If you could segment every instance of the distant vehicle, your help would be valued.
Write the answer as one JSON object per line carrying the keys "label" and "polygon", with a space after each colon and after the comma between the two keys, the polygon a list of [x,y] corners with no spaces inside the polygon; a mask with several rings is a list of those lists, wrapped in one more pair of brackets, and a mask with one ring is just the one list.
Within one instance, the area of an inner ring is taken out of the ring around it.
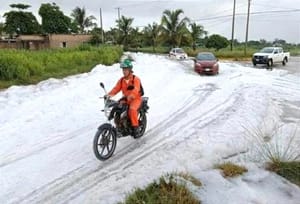
{"label": "distant vehicle", "polygon": [[255,66],[258,64],[265,64],[269,67],[272,67],[274,63],[278,63],[279,62],[283,64],[281,65],[286,65],[287,61],[288,62],[290,55],[290,53],[288,52],[284,52],[282,48],[280,47],[265,47],[258,52],[253,54],[252,61],[253,65]]}
{"label": "distant vehicle", "polygon": [[194,60],[194,71],[200,74],[219,74],[219,65],[218,60],[213,53],[209,52],[202,52],[198,53]]}
{"label": "distant vehicle", "polygon": [[188,57],[185,51],[181,48],[172,48],[169,53],[169,57],[172,58],[178,59],[179,60],[183,60],[188,58]]}

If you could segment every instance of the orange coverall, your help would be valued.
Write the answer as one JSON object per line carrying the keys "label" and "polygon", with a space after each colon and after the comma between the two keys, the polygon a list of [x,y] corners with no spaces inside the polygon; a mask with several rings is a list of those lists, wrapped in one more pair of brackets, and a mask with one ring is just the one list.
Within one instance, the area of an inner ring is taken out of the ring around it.
{"label": "orange coverall", "polygon": [[[138,119],[138,110],[141,104],[142,99],[140,93],[139,94],[140,88],[140,80],[137,76],[133,76],[132,72],[126,80],[125,77],[120,78],[115,86],[108,94],[108,95],[112,96],[116,95],[119,91],[122,91],[124,97],[125,95],[127,99],[127,103],[129,106],[128,115],[131,121],[131,123],[133,127],[137,127],[139,126]],[[135,88],[131,90],[127,90],[127,87],[131,85]]]}

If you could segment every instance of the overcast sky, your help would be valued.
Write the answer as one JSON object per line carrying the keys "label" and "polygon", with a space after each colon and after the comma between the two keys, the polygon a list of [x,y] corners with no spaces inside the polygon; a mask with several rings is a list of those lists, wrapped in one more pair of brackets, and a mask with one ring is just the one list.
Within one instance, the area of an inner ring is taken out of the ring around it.
{"label": "overcast sky", "polygon": [[[189,18],[194,22],[203,25],[204,29],[208,31],[209,35],[214,34],[219,34],[231,39],[232,22],[233,0],[191,0],[187,1],[171,0],[134,0],[130,1],[126,0],[102,0],[94,1],[70,0],[55,0],[51,1],[35,0],[25,0],[21,1],[11,0],[0,0],[0,21],[4,22],[3,14],[10,10],[9,4],[21,2],[33,6],[27,11],[32,11],[39,21],[38,9],[42,3],[48,3],[55,2],[65,14],[69,16],[75,7],[85,7],[87,15],[94,15],[97,19],[97,24],[100,25],[100,7],[102,10],[102,19],[104,30],[108,30],[112,27],[116,26],[115,22],[118,17],[118,10],[123,16],[134,18],[133,26],[138,26],[142,29],[145,26],[154,22],[159,23],[162,16],[163,11],[167,9],[172,10],[181,9],[185,12],[181,17],[185,16]],[[287,42],[300,43],[300,0],[251,0],[250,12],[254,13],[250,16],[248,40],[256,40],[265,39],[272,42],[275,38],[287,40]],[[240,41],[245,41],[247,9],[248,5],[248,0],[236,0],[236,10],[235,33],[234,38]]]}

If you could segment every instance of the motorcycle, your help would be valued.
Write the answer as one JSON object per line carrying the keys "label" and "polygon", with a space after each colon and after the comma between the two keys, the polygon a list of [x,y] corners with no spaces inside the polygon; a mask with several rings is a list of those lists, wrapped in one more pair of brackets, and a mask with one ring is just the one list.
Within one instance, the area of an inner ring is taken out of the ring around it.
{"label": "motorcycle", "polygon": [[[108,97],[99,97],[104,99],[104,107],[103,111],[108,120],[109,121],[99,126],[97,131],[94,137],[93,144],[93,150],[95,155],[99,160],[103,161],[109,159],[113,154],[115,150],[117,143],[117,138],[133,135],[133,128],[131,125],[130,119],[128,116],[128,110],[129,106],[125,103],[121,103],[126,98],[122,97],[120,100],[116,101]],[[135,139],[139,138],[143,136],[145,132],[147,124],[147,118],[146,113],[149,108],[148,103],[148,97],[142,97],[142,102],[140,107],[138,111],[138,118],[139,124],[138,128],[137,133],[134,137]],[[103,83],[101,81],[100,85],[104,90],[106,95],[108,95]]]}

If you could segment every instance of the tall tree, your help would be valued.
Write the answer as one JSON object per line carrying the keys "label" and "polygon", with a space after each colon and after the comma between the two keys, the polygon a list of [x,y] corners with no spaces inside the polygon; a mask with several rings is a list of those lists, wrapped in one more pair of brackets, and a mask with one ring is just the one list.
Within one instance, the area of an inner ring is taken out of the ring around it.
{"label": "tall tree", "polygon": [[159,36],[161,29],[161,28],[158,24],[154,22],[151,26],[151,24],[148,24],[148,26],[144,28],[144,33],[147,39],[151,39],[150,40],[151,45],[153,48],[154,53],[156,51],[155,49],[159,41]]}
{"label": "tall tree", "polygon": [[133,30],[132,26],[131,26],[134,19],[132,18],[127,18],[124,16],[120,16],[122,17],[118,20],[116,20],[119,30],[119,43],[120,41],[123,45],[125,50],[126,49],[128,48],[129,36],[130,32]]}
{"label": "tall tree", "polygon": [[30,12],[26,12],[22,10],[32,7],[30,5],[20,4],[11,4],[10,7],[13,8],[17,8],[18,10],[19,11],[14,11],[14,10],[7,12],[3,15],[5,18],[4,28],[3,28],[5,32],[11,35],[11,36],[15,34],[32,34],[39,33],[40,31],[40,26],[37,20],[34,15]]}
{"label": "tall tree", "polygon": [[110,30],[105,33],[105,38],[106,42],[112,43],[113,44],[117,44],[118,34],[119,36],[119,30],[116,28],[110,28]]}
{"label": "tall tree", "polygon": [[142,33],[140,32],[138,27],[135,28],[134,27],[130,33],[129,37],[129,41],[130,47],[135,48],[136,48],[137,51],[137,48],[141,46],[142,40]]}
{"label": "tall tree", "polygon": [[42,20],[42,26],[43,32],[48,33],[54,33],[61,34],[73,32],[75,28],[73,26],[69,17],[64,15],[64,14],[60,9],[55,3],[49,4],[51,3],[45,3],[47,4],[42,4],[40,8],[39,9],[39,15],[41,16]]}
{"label": "tall tree", "polygon": [[79,31],[80,33],[84,33],[85,32],[85,28],[93,27],[97,26],[95,25],[97,24],[92,21],[97,19],[93,16],[92,15],[87,17],[85,8],[82,8],[76,7],[72,12],[71,16],[74,18],[74,22],[79,26]]}
{"label": "tall tree", "polygon": [[95,45],[99,45],[101,43],[105,43],[103,42],[102,41],[102,29],[97,27],[93,28],[90,32],[90,33],[92,36],[91,40],[90,42]]}
{"label": "tall tree", "polygon": [[204,45],[208,48],[215,48],[216,50],[217,51],[223,48],[225,48],[229,45],[229,41],[224,37],[217,34],[214,34],[209,37],[208,38],[206,42],[206,45]]}
{"label": "tall tree", "polygon": [[191,29],[191,33],[192,43],[193,50],[196,50],[196,44],[200,39],[203,35],[207,35],[207,31],[205,31],[203,26],[202,25],[198,25],[195,23],[191,23],[190,25]]}
{"label": "tall tree", "polygon": [[2,36],[4,31],[4,23],[0,22],[0,36]]}
{"label": "tall tree", "polygon": [[173,46],[171,47],[179,46],[181,43],[182,38],[188,31],[187,26],[187,22],[188,24],[189,20],[186,16],[182,19],[179,18],[180,15],[184,13],[182,9],[178,9],[174,11],[166,10],[163,12],[163,16],[161,21],[162,29],[167,41]]}

